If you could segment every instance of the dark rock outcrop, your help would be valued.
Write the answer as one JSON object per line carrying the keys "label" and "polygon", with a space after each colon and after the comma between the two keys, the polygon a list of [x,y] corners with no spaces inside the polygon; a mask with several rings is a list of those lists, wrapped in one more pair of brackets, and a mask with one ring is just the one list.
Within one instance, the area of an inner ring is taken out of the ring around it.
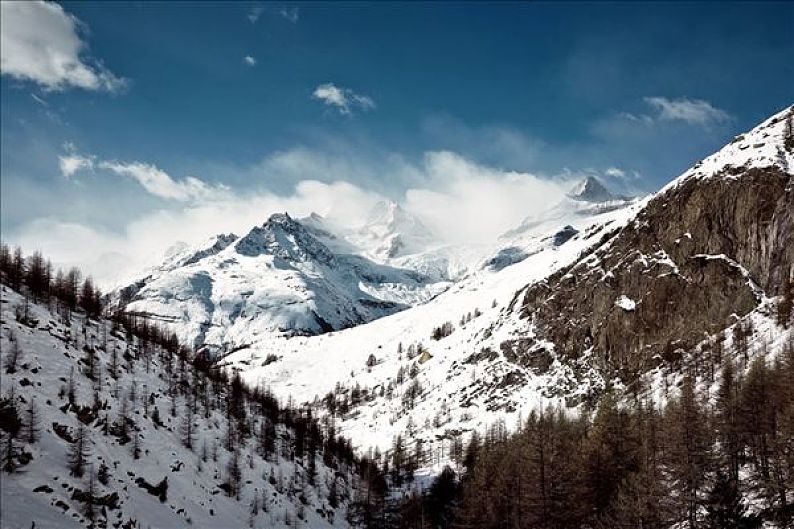
{"label": "dark rock outcrop", "polygon": [[570,265],[541,282],[528,287],[520,299],[522,316],[534,324],[534,338],[503,344],[503,349],[514,350],[517,355],[530,350],[542,339],[554,343],[555,353],[563,360],[576,360],[591,348],[599,368],[607,375],[617,374],[628,380],[669,358],[670,349],[690,349],[709,335],[720,331],[757,307],[763,296],[780,295],[785,276],[794,273],[794,177],[784,164],[764,167],[726,167],[714,176],[685,178],[651,200],[632,222],[596,245]]}

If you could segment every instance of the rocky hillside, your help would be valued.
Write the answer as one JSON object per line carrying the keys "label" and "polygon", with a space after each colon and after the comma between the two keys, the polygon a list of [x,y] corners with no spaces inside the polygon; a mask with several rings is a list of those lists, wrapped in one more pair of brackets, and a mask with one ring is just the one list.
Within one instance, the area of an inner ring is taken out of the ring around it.
{"label": "rocky hillside", "polygon": [[681,176],[649,201],[632,222],[606,236],[574,262],[542,281],[532,285],[516,298],[523,318],[533,329],[533,337],[510,342],[519,355],[544,355],[553,352],[562,359],[576,359],[592,354],[605,374],[617,373],[628,381],[664,362],[673,362],[708,336],[719,332],[760,306],[766,299],[779,295],[794,272],[794,155],[790,139],[792,108],[774,116]]}

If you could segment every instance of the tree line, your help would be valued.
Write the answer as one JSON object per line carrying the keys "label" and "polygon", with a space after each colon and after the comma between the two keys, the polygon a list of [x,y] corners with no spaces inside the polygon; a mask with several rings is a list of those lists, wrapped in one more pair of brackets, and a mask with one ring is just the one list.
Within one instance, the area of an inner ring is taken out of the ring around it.
{"label": "tree line", "polygon": [[[668,529],[672,527],[695,529],[749,529],[773,526],[783,528],[794,527],[794,335],[789,334],[778,355],[771,357],[763,338],[748,321],[736,323],[729,349],[722,334],[689,364],[679,366],[684,373],[665,392],[667,398],[663,406],[652,399],[650,388],[621,392],[606,390],[592,410],[572,411],[551,407],[532,413],[511,432],[500,422],[481,435],[475,431],[466,445],[456,436],[449,450],[451,462],[426,490],[420,492],[414,484],[414,473],[427,456],[420,440],[411,447],[398,435],[389,452],[369,454],[377,464],[351,509],[351,523],[373,529],[619,529]],[[775,315],[782,328],[790,323],[787,306]],[[756,340],[756,355],[751,355],[750,341]],[[716,369],[702,365],[717,361]]]}
{"label": "tree line", "polygon": [[44,258],[39,250],[26,257],[18,246],[12,251],[7,243],[0,243],[0,274],[4,283],[14,290],[29,295],[34,303],[48,303],[56,302],[68,315],[79,308],[88,318],[98,318],[102,311],[101,293],[90,276],[84,278],[80,270],[75,266],[65,270],[59,268],[55,271],[50,260]]}
{"label": "tree line", "polygon": [[556,407],[531,413],[511,435],[501,422],[481,436],[475,433],[466,447],[452,454],[459,471],[447,467],[424,494],[415,493],[389,506],[387,501],[368,527],[491,529],[586,529],[667,529],[674,527],[710,529],[748,529],[768,526],[791,527],[794,521],[794,338],[790,337],[779,356],[769,362],[762,354],[753,359],[745,374],[737,370],[731,360],[725,358],[717,391],[711,398],[697,391],[693,376],[683,376],[675,395],[662,408],[649,399],[637,397],[624,402],[611,391],[602,397],[593,415],[585,412],[574,416]]}

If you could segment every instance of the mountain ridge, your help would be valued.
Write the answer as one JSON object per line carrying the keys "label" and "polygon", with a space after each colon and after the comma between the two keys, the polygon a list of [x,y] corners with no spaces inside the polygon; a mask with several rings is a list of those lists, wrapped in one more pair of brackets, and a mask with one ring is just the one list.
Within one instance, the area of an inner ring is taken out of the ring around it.
{"label": "mountain ridge", "polygon": [[179,338],[216,355],[243,345],[259,334],[312,334],[332,331],[359,324],[394,312],[433,296],[448,286],[420,273],[374,262],[363,256],[334,252],[318,238],[331,236],[321,234],[317,225],[307,227],[284,212],[273,215],[240,238],[232,234],[215,236],[201,245],[186,250],[134,283],[111,294],[112,305],[177,326]]}

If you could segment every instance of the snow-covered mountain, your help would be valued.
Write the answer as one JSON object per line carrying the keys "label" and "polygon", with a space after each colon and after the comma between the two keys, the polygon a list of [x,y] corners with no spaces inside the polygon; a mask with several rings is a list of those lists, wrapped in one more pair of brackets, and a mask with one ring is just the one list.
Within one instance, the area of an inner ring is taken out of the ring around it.
{"label": "snow-covered mountain", "polygon": [[346,512],[356,479],[355,462],[323,450],[330,444],[308,440],[306,429],[298,436],[297,421],[267,405],[266,399],[242,398],[226,380],[213,380],[171,351],[126,332],[109,320],[87,321],[82,315],[51,312],[47,305],[32,303],[2,284],[0,312],[2,371],[0,402],[0,438],[2,442],[2,508],[0,524],[4,529],[57,529],[90,527],[229,528],[348,527]]}
{"label": "snow-covered mountain", "polygon": [[567,195],[570,199],[581,201],[598,203],[627,200],[623,196],[612,193],[594,176],[588,176],[576,185]]}
{"label": "snow-covered mountain", "polygon": [[612,193],[595,177],[589,176],[576,184],[562,200],[547,209],[536,212],[528,216],[516,227],[506,232],[499,239],[503,241],[520,241],[527,236],[547,231],[557,224],[563,223],[573,225],[577,224],[577,219],[623,208],[637,200],[632,198]]}
{"label": "snow-covered mountain", "polygon": [[112,304],[172,325],[180,339],[217,357],[275,336],[314,335],[355,326],[425,302],[483,267],[493,272],[524,259],[550,230],[562,230],[552,238],[555,248],[578,231],[572,226],[587,218],[628,205],[627,201],[589,202],[567,199],[562,203],[525,221],[517,230],[491,245],[442,245],[421,222],[392,201],[377,204],[362,227],[348,229],[332,223],[316,214],[297,220],[286,214],[276,214],[241,238],[233,234],[219,234],[195,246],[179,244],[170,249],[164,261],[143,278],[111,294]]}
{"label": "snow-covered mountain", "polygon": [[[278,394],[317,404],[318,413],[330,413],[329,402],[350,407],[340,416],[342,430],[361,448],[373,445],[386,449],[397,434],[424,441],[436,459],[424,463],[442,462],[454,438],[505,418],[509,426],[541,404],[576,406],[594,402],[607,385],[624,389],[640,380],[655,393],[679,380],[685,364],[708,348],[720,332],[728,349],[735,329],[753,328],[759,337],[747,353],[776,355],[791,332],[775,323],[774,312],[786,274],[794,274],[794,202],[791,166],[794,156],[786,122],[793,110],[786,109],[687,171],[654,196],[628,201],[616,208],[585,201],[585,208],[557,207],[559,214],[533,221],[505,238],[504,262],[491,261],[425,304],[343,331],[316,336],[273,339],[227,356],[223,365],[239,370],[248,381],[266,381]],[[264,354],[276,354],[278,361],[263,364]]]}
{"label": "snow-covered mountain", "polygon": [[[131,300],[127,309],[156,315],[187,336],[227,354],[221,364],[238,371],[251,383],[266,382],[278,395],[313,404],[318,413],[332,413],[343,404],[348,410],[339,416],[342,430],[359,447],[387,448],[396,434],[423,440],[441,455],[454,438],[505,418],[509,424],[542,404],[556,402],[572,406],[593,403],[607,386],[622,388],[645,376],[650,386],[681,375],[681,362],[709,344],[715,334],[749,323],[772,337],[756,351],[775,355],[786,334],[771,318],[786,271],[792,275],[792,148],[786,109],[688,170],[655,195],[637,200],[614,195],[593,179],[585,180],[551,209],[533,214],[491,246],[463,249],[422,243],[383,253],[375,233],[390,237],[423,230],[388,204],[372,217],[368,229],[354,234],[331,226],[316,214],[299,222],[279,215],[241,239],[216,239],[171,259],[170,264],[119,298]],[[335,307],[355,316],[334,316]]]}
{"label": "snow-covered mountain", "polygon": [[438,240],[426,226],[416,217],[407,213],[402,207],[391,201],[382,201],[375,205],[368,217],[366,224],[349,235],[349,239],[371,257],[383,261],[393,258],[421,252],[434,245],[439,245]]}
{"label": "snow-covered mountain", "polygon": [[[124,306],[127,312],[143,314],[171,326],[182,341],[213,354],[223,354],[278,335],[318,334],[361,324],[426,301],[449,286],[422,273],[374,262],[362,256],[349,253],[336,253],[319,239],[333,240],[334,236],[315,225],[307,227],[285,214],[276,214],[242,237],[219,235],[198,246],[174,252],[165,263],[139,281],[114,293],[112,303]],[[337,252],[343,243],[336,242]]]}

